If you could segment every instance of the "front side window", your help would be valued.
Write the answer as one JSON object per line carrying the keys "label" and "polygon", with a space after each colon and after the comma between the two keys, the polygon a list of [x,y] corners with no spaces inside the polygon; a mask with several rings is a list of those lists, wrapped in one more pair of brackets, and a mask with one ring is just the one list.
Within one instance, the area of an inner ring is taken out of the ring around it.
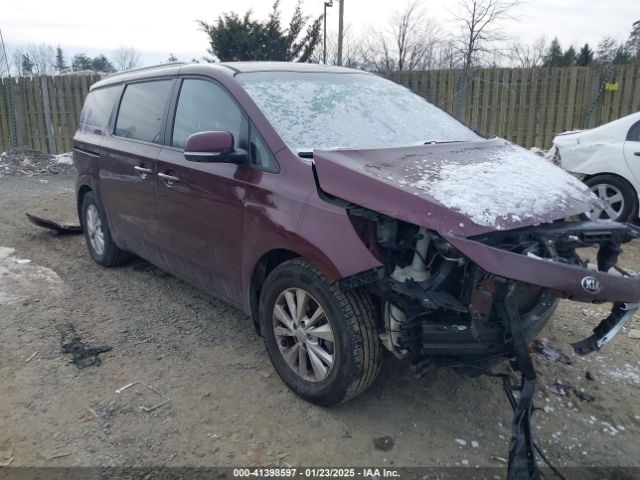
{"label": "front side window", "polygon": [[187,138],[192,134],[205,131],[228,131],[233,135],[236,149],[237,148],[244,122],[243,114],[231,97],[222,87],[209,81],[196,79],[184,79],[181,89],[176,111],[171,146],[184,149]]}
{"label": "front side window", "polygon": [[160,80],[127,85],[122,98],[116,122],[115,135],[122,137],[154,143],[161,143],[162,137],[162,121],[165,114],[165,110],[171,87],[171,80]]}
{"label": "front side window", "polygon": [[105,127],[107,126],[116,101],[120,91],[120,87],[106,87],[90,91],[85,101],[80,118],[80,123],[94,126]]}

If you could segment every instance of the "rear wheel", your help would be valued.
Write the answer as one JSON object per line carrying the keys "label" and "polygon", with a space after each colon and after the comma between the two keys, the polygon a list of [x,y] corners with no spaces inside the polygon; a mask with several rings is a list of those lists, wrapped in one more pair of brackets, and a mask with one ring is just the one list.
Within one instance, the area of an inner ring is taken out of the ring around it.
{"label": "rear wheel", "polygon": [[300,259],[294,259],[279,265],[268,276],[261,292],[260,305],[260,324],[266,348],[274,368],[288,387],[301,397],[315,404],[327,406],[343,403],[360,394],[372,383],[378,374],[381,362],[381,353],[371,300],[367,294],[355,291],[341,292],[334,283],[330,285],[320,272],[307,261]]}
{"label": "rear wheel", "polygon": [[599,197],[603,204],[602,208],[597,209],[588,216],[592,219],[608,219],[621,222],[627,222],[632,221],[637,214],[638,210],[638,199],[635,191],[629,182],[620,177],[613,175],[597,175],[586,180],[585,184]]}
{"label": "rear wheel", "polygon": [[103,208],[93,192],[87,192],[82,199],[81,214],[82,225],[87,245],[91,256],[95,262],[103,266],[108,267],[118,265],[123,263],[128,259],[128,254],[115,245],[112,239],[105,212]]}

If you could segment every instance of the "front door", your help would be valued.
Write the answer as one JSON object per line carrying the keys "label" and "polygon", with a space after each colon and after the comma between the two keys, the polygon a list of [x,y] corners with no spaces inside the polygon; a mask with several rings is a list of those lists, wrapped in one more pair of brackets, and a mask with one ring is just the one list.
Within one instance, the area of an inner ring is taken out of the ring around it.
{"label": "front door", "polygon": [[234,136],[236,147],[246,148],[248,129],[247,119],[226,90],[216,83],[204,79],[186,78],[182,82],[176,104],[174,120],[166,146],[159,154],[157,168],[157,202],[159,238],[164,256],[162,260],[163,266],[171,272],[235,303],[242,303],[241,277],[242,227],[243,204],[245,188],[241,178],[247,166],[219,163],[204,163],[187,161],[184,157],[184,145],[189,135],[203,131],[230,131]]}

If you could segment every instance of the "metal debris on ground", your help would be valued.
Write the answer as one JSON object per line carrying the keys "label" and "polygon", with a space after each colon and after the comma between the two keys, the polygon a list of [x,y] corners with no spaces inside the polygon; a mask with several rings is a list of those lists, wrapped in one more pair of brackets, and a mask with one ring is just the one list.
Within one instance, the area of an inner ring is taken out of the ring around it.
{"label": "metal debris on ground", "polygon": [[27,218],[35,225],[49,230],[53,235],[76,234],[82,234],[82,228],[78,222],[71,222],[61,223],[48,219],[43,218],[29,213],[26,213]]}
{"label": "metal debris on ground", "polygon": [[68,325],[65,330],[61,332],[61,338],[62,352],[72,356],[71,362],[81,369],[90,366],[99,366],[102,360],[97,356],[112,350],[112,346],[105,346],[91,347],[82,342],[81,337],[77,334],[74,325]]}
{"label": "metal debris on ground", "polygon": [[25,361],[25,363],[29,363],[37,356],[39,352],[37,351],[35,352],[33,352]]}
{"label": "metal debris on ground", "polygon": [[593,402],[595,399],[595,397],[587,393],[583,390],[567,384],[562,384],[558,382],[552,384],[547,387],[552,393],[559,396],[568,397],[570,393],[573,393],[578,400],[589,403]]}
{"label": "metal debris on ground", "polygon": [[128,389],[136,385],[139,385],[146,388],[155,393],[164,399],[162,402],[153,406],[139,406],[140,410],[147,412],[151,412],[158,409],[167,404],[171,401],[169,398],[159,391],[152,387],[141,382],[133,382],[126,385],[115,391],[116,394],[119,394]]}
{"label": "metal debris on ground", "polygon": [[535,353],[538,356],[548,361],[557,362],[567,365],[572,365],[571,359],[560,349],[551,347],[549,339],[545,338],[540,338],[534,340],[531,346],[531,351]]}

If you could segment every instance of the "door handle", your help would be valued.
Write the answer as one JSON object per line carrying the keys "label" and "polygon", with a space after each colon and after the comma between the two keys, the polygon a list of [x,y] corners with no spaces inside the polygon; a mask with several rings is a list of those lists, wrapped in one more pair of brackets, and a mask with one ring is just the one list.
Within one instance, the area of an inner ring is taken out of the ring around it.
{"label": "door handle", "polygon": [[180,179],[178,177],[170,175],[163,173],[158,173],[157,175],[165,181],[165,184],[170,185],[176,182],[179,182]]}
{"label": "door handle", "polygon": [[636,156],[640,156],[640,152],[635,152],[634,155]]}
{"label": "door handle", "polygon": [[153,174],[153,170],[148,168],[146,168],[139,166],[134,166],[134,170],[142,174]]}

